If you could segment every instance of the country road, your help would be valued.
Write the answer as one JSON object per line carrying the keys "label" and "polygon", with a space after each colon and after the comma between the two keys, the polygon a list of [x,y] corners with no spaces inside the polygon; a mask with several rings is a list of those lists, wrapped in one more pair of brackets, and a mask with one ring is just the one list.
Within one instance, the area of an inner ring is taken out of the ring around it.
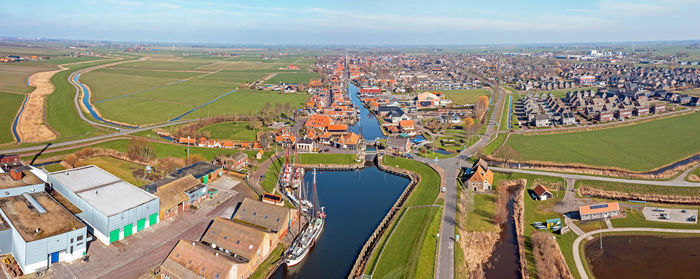
{"label": "country road", "polygon": [[700,230],[676,229],[654,228],[650,228],[632,227],[630,228],[618,228],[597,230],[585,233],[581,235],[574,241],[573,246],[573,254],[576,267],[581,279],[589,279],[588,275],[585,270],[583,263],[580,256],[580,244],[582,240],[599,233],[616,232],[654,232],[677,233],[699,233],[700,235]]}
{"label": "country road", "polygon": [[552,172],[519,169],[515,169],[494,167],[490,167],[491,170],[500,172],[515,173],[520,173],[538,175],[558,177],[575,180],[588,180],[603,181],[619,183],[626,183],[637,184],[652,185],[678,187],[700,187],[700,183],[684,181],[684,178],[689,172],[698,167],[696,166],[686,171],[673,180],[644,180],[630,179],[596,176],[577,174],[572,174]]}

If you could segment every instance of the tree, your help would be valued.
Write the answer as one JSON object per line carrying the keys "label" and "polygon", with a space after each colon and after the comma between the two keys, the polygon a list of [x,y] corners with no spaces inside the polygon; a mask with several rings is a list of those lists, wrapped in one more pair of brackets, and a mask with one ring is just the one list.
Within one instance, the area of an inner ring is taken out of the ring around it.
{"label": "tree", "polygon": [[154,158],[155,158],[155,154],[151,145],[144,141],[133,139],[127,144],[127,153],[129,157],[134,160],[145,161],[149,161]]}
{"label": "tree", "polygon": [[263,124],[262,123],[258,118],[255,118],[250,121],[250,125],[253,129],[257,130],[261,128]]}

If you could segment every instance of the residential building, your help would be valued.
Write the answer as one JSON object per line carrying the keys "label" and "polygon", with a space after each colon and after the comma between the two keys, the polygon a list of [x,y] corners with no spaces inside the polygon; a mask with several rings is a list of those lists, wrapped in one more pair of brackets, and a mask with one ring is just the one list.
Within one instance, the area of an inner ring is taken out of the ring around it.
{"label": "residential building", "polygon": [[597,219],[608,218],[616,216],[620,214],[620,208],[618,202],[612,202],[608,203],[591,205],[581,206],[580,205],[579,212],[581,220],[590,220]]}
{"label": "residential building", "polygon": [[159,215],[161,220],[166,221],[176,216],[182,212],[188,211],[192,205],[199,205],[207,196],[208,187],[195,178],[191,174],[180,178],[164,178],[150,184],[145,187],[147,191],[160,198],[160,206]]}
{"label": "residential building", "polygon": [[561,123],[563,126],[574,125],[576,124],[576,119],[573,113],[571,112],[565,112],[564,114],[563,112],[561,119]]}
{"label": "residential building", "polygon": [[484,168],[480,165],[472,169],[472,173],[468,180],[466,184],[469,189],[473,189],[473,191],[486,191],[492,189],[493,179],[494,173],[490,170]]}
{"label": "residential building", "polygon": [[88,231],[94,235],[102,242],[108,245],[156,224],[159,220],[158,214],[160,207],[160,199],[153,195],[93,165],[50,173],[48,177],[51,186],[81,211],[77,216],[88,225]]}
{"label": "residential building", "polygon": [[299,152],[313,152],[314,148],[314,142],[312,139],[308,138],[304,138],[296,142],[296,150]]}
{"label": "residential building", "polygon": [[400,153],[406,153],[410,152],[410,141],[408,137],[402,137],[398,135],[390,135],[387,139],[386,144],[387,142],[387,148],[392,151]]}
{"label": "residential building", "polygon": [[544,200],[551,199],[553,196],[553,194],[545,187],[539,184],[532,190],[537,200]]}
{"label": "residential building", "polygon": [[420,109],[421,108],[433,108],[437,107],[440,103],[440,98],[436,95],[430,92],[423,92],[418,95],[416,101],[416,107]]}
{"label": "residential building", "polygon": [[534,117],[534,123],[536,127],[547,127],[551,125],[550,117],[548,115],[544,114],[536,114]]}
{"label": "residential building", "polygon": [[665,112],[666,106],[667,105],[662,104],[658,104],[656,105],[655,105],[650,108],[650,112],[656,114]]}

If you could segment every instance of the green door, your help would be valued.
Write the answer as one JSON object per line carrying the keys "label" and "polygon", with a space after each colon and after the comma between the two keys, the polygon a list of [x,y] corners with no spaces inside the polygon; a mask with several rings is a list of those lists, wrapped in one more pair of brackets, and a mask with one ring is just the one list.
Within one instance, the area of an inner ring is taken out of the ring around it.
{"label": "green door", "polygon": [[145,220],[146,222],[145,218],[138,220],[137,223],[137,231],[140,231],[144,229],[145,227]]}
{"label": "green door", "polygon": [[110,243],[112,243],[119,240],[119,237],[120,231],[121,230],[117,229],[110,232]]}
{"label": "green door", "polygon": [[133,225],[131,224],[129,224],[124,227],[124,238],[125,238],[131,235],[133,230]]}
{"label": "green door", "polygon": [[149,216],[149,226],[152,226],[156,224],[157,222],[157,213],[155,213]]}
{"label": "green door", "polygon": [[208,175],[204,175],[206,176],[203,176],[203,184],[206,184],[208,181]]}

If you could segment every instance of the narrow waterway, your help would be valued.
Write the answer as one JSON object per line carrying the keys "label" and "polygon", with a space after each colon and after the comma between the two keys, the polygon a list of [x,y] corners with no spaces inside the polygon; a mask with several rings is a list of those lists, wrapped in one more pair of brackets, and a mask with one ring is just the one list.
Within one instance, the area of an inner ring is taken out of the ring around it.
{"label": "narrow waterway", "polygon": [[[289,268],[282,266],[270,277],[275,279],[286,278],[346,278],[350,271],[357,255],[367,239],[381,221],[410,181],[406,178],[386,173],[375,167],[367,167],[357,171],[321,171],[317,173],[317,191],[321,205],[325,207],[325,211],[328,216],[324,230],[308,256],[303,262],[296,266]],[[312,183],[312,174],[309,170],[305,176],[305,183]]]}
{"label": "narrow waterway", "polygon": [[360,119],[352,126],[350,128],[351,131],[358,134],[362,136],[365,140],[372,141],[379,138],[385,138],[381,130],[381,126],[373,113],[368,110],[363,104],[357,94],[359,88],[351,83],[348,87],[348,91],[352,102],[355,106],[360,112]]}
{"label": "narrow waterway", "polygon": [[517,239],[517,235],[515,227],[514,212],[514,199],[515,193],[511,193],[507,203],[508,217],[506,223],[502,225],[502,229],[499,241],[496,245],[495,249],[485,268],[485,278],[521,278],[520,269],[520,263]]}
{"label": "narrow waterway", "polygon": [[585,244],[584,252],[587,263],[594,276],[599,279],[614,278],[634,278],[638,279],[667,278],[698,278],[698,266],[700,266],[700,238],[694,237],[672,237],[636,235],[624,236],[603,236],[602,243],[602,251],[600,238],[594,239]]}

